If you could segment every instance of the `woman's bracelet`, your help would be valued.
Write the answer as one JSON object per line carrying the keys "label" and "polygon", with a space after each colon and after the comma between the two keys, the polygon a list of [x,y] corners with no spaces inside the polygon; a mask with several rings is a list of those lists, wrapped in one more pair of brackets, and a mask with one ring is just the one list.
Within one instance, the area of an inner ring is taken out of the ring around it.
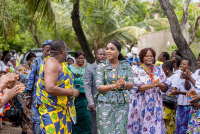
{"label": "woman's bracelet", "polygon": [[111,84],[112,91],[114,89],[113,86],[113,84]]}
{"label": "woman's bracelet", "polygon": [[74,98],[75,96],[75,92],[74,88],[72,88],[73,94],[74,95],[69,98]]}
{"label": "woman's bracelet", "polygon": [[126,83],[127,84],[125,80],[124,87],[126,87]]}

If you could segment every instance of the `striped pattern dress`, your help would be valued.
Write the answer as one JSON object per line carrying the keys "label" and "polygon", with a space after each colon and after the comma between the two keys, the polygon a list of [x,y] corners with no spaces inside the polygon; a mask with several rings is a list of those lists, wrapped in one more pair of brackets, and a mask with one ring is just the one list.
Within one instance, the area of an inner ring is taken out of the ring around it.
{"label": "striped pattern dress", "polygon": [[[48,57],[46,58],[45,58],[42,64],[39,72],[39,76],[37,84],[37,90],[36,95],[38,111],[40,115],[40,125],[41,133],[56,134],[71,134],[72,132],[72,120],[75,124],[76,118],[76,112],[74,104],[74,99],[72,99],[67,96],[54,96],[49,94],[45,91],[44,78],[44,64],[49,57]],[[59,72],[58,80],[56,84],[56,86],[64,88],[69,91],[69,88],[75,88],[74,86],[73,77],[67,67],[65,63],[62,63],[62,69],[60,73]]]}

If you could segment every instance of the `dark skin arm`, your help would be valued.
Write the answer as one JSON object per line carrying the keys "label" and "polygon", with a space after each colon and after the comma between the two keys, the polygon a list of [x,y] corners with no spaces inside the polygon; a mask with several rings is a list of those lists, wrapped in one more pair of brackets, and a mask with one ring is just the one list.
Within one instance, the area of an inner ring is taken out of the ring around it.
{"label": "dark skin arm", "polygon": [[170,95],[180,95],[178,94],[186,95],[187,93],[183,91],[172,90],[174,91],[170,92]]}
{"label": "dark skin arm", "polygon": [[167,85],[163,83],[160,83],[160,81],[158,78],[157,80],[153,82],[150,84],[141,85],[138,89],[137,92],[141,92],[149,89],[155,87],[159,87],[160,88],[162,92],[166,92],[168,89]]}
{"label": "dark skin arm", "polygon": [[[63,88],[56,86],[56,85],[58,78],[59,72],[60,72],[62,68],[60,64],[56,59],[50,58],[46,61],[44,68],[44,78],[45,88],[46,92],[54,96],[73,96],[73,91],[72,89],[68,90],[67,90],[64,88]],[[75,89],[74,88],[75,93],[75,97],[78,97],[79,93],[79,91]]]}
{"label": "dark skin arm", "polygon": [[195,87],[196,81],[197,80],[194,80],[191,76],[192,72],[189,72],[189,70],[187,68],[186,71],[182,72],[180,77],[181,79],[185,79],[186,80],[184,85],[187,91],[188,90],[191,88],[190,81]]}
{"label": "dark skin arm", "polygon": [[186,80],[184,85],[186,90],[189,90],[191,87],[190,82],[187,80]]}
{"label": "dark skin arm", "polygon": [[[101,85],[98,87],[98,91],[103,93],[106,92],[111,91],[112,90],[112,86],[110,85]],[[113,85],[113,89],[123,86],[125,84],[124,80],[122,83],[121,80],[122,82],[122,78],[119,78],[117,82],[115,84],[111,84]],[[133,85],[133,83],[131,82],[126,82],[126,83],[125,89],[129,90],[127,89],[132,89]]]}

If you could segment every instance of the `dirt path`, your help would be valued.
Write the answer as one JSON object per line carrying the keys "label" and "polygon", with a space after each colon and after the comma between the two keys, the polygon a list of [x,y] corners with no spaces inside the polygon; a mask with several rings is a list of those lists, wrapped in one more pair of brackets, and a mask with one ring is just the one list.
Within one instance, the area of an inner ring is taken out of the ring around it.
{"label": "dirt path", "polygon": [[0,134],[21,134],[21,131],[22,133],[21,127],[12,127],[10,122],[6,122],[5,121],[6,125],[3,125],[3,130],[0,130]]}

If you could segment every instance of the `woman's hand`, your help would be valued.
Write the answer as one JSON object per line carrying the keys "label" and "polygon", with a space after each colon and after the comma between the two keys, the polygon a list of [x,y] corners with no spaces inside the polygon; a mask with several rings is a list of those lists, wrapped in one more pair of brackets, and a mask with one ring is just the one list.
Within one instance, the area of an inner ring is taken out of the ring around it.
{"label": "woman's hand", "polygon": [[158,79],[153,82],[152,83],[153,87],[158,87],[160,84],[160,79]]}
{"label": "woman's hand", "polygon": [[192,72],[191,72],[187,69],[183,72],[181,72],[180,78],[183,79],[189,80],[191,77]]}
{"label": "woman's hand", "polygon": [[172,92],[169,93],[169,95],[178,95],[179,94],[178,90],[175,89],[175,91],[173,88]]}
{"label": "woman's hand", "polygon": [[192,98],[192,100],[188,101],[189,103],[194,104],[196,104],[199,100],[200,102],[200,95],[194,95]]}
{"label": "woman's hand", "polygon": [[198,95],[195,90],[196,89],[193,89],[189,91],[186,95],[186,97],[192,97],[196,95]]}
{"label": "woman's hand", "polygon": [[75,94],[75,97],[76,99],[79,95],[80,94],[79,90],[75,89],[74,90]]}
{"label": "woman's hand", "polygon": [[114,90],[116,88],[122,87],[120,86],[123,86],[124,82],[123,78],[120,77],[119,76],[117,81],[113,86]]}

